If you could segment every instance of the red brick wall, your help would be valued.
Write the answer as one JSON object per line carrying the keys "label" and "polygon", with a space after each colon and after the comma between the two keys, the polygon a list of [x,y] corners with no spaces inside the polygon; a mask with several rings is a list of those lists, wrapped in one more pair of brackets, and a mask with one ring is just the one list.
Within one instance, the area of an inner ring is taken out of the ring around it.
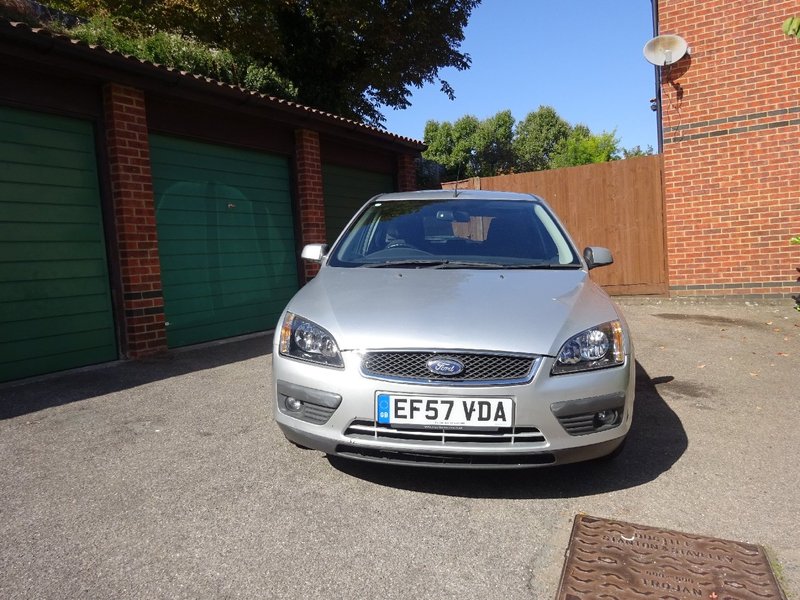
{"label": "red brick wall", "polygon": [[780,26],[789,15],[800,14],[798,0],[659,0],[659,32],[679,34],[690,44],[690,56],[662,72],[662,101],[664,137],[664,180],[670,292],[674,295],[789,295],[796,283],[794,268],[800,261],[798,249],[789,245],[789,238],[800,233],[800,52],[800,40],[783,35]]}
{"label": "red brick wall", "polygon": [[109,83],[104,89],[104,112],[112,198],[116,228],[124,314],[122,318],[123,350],[128,357],[136,358],[166,350],[164,308],[153,196],[144,95],[141,91]]}
{"label": "red brick wall", "polygon": [[417,189],[415,155],[403,154],[399,154],[397,160],[397,190],[401,192],[409,191],[413,191]]}
{"label": "red brick wall", "polygon": [[[314,131],[302,129],[296,131],[295,165],[297,188],[297,198],[300,236],[300,246],[315,243],[326,243],[326,235],[325,214],[319,134]],[[317,264],[304,261],[302,276],[305,282],[314,277],[320,268]]]}

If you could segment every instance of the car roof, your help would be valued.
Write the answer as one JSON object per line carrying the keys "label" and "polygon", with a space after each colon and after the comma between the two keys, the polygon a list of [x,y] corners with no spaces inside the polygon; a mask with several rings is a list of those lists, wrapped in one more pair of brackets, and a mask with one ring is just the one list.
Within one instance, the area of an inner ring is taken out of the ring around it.
{"label": "car roof", "polygon": [[438,190],[424,190],[381,194],[373,198],[373,201],[397,201],[420,200],[446,200],[450,199],[469,200],[494,200],[536,202],[544,202],[542,198],[531,194],[499,191],[466,189],[462,190]]}

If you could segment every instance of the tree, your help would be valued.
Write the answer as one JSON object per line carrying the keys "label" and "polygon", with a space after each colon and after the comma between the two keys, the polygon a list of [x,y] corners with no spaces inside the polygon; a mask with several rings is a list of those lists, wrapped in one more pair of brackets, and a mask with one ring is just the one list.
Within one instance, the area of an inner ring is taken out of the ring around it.
{"label": "tree", "polygon": [[563,139],[558,145],[553,155],[551,163],[552,168],[560,168],[611,161],[619,158],[619,141],[613,133],[604,132],[600,134],[592,134],[587,126],[580,124],[574,127],[567,138]]}
{"label": "tree", "polygon": [[515,127],[515,120],[508,109],[482,121],[469,114],[452,122],[427,121],[423,140],[429,148],[424,152],[419,174],[428,184],[436,171],[431,162],[440,165],[438,173],[444,181],[476,176],[486,177],[509,173],[565,167],[616,160],[624,153],[626,157],[652,154],[652,147],[643,152],[638,146],[630,150],[621,149],[614,133],[593,134],[588,127],[582,124],[572,126],[560,117],[553,108],[544,106],[531,113]]}
{"label": "tree", "polygon": [[654,151],[653,147],[649,145],[643,150],[640,145],[638,145],[628,149],[624,148],[621,150],[623,159],[646,156],[652,156]]}
{"label": "tree", "polygon": [[572,128],[568,122],[561,118],[551,106],[540,106],[538,110],[530,113],[517,125],[514,149],[517,158],[516,171],[523,172],[545,170],[550,168],[553,154],[561,141],[567,138]]}
{"label": "tree", "polygon": [[510,110],[505,110],[480,122],[473,136],[473,161],[471,165],[474,175],[483,177],[494,176],[511,172],[517,162],[513,147],[513,132],[515,120]]}
{"label": "tree", "polygon": [[[428,147],[422,157],[427,161],[433,161],[442,166],[441,175],[446,181],[476,176],[491,176],[511,172],[516,161],[513,146],[514,119],[510,111],[506,109],[482,121],[471,115],[465,115],[453,123],[446,122],[428,121],[425,128],[424,141]],[[429,164],[426,172],[431,173]]]}
{"label": "tree", "polygon": [[59,7],[85,16],[102,11],[124,19],[133,27],[145,27],[191,36],[215,47],[251,57],[259,65],[272,67],[278,76],[291,82],[296,89],[298,102],[378,126],[384,121],[379,107],[407,108],[411,90],[438,80],[444,93],[453,98],[455,93],[447,82],[439,78],[440,70],[449,66],[463,71],[471,65],[469,55],[459,51],[468,17],[481,0],[438,0],[431,2],[398,0],[199,0],[56,0]]}

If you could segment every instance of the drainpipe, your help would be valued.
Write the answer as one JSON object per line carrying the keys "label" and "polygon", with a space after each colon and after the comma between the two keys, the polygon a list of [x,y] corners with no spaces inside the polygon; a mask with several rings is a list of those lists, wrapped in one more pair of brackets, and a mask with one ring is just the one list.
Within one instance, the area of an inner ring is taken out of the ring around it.
{"label": "drainpipe", "polygon": [[[661,69],[654,65],[655,81],[656,115],[657,115],[657,139],[658,153],[663,154],[663,132],[662,109],[661,76]],[[653,37],[659,35],[658,0],[651,0],[652,17],[653,27]]]}

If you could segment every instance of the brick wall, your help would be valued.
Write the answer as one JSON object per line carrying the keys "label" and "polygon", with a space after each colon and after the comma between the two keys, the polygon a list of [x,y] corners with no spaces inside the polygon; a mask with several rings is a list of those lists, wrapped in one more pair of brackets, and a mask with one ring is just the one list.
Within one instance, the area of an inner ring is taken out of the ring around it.
{"label": "brick wall", "polygon": [[417,189],[415,156],[407,154],[399,154],[397,161],[397,190],[401,192],[409,191],[413,191]]}
{"label": "brick wall", "polygon": [[165,319],[151,175],[144,94],[138,90],[110,83],[104,89],[104,110],[111,189],[117,235],[118,258],[121,281],[123,310],[121,331],[123,339],[123,349],[128,357],[135,358],[166,350]]}
{"label": "brick wall", "polygon": [[[295,165],[297,188],[297,199],[299,223],[300,246],[313,243],[326,243],[326,235],[325,212],[319,134],[314,131],[302,129],[296,131]],[[319,269],[319,265],[303,260],[303,280],[307,281],[314,277]]]}
{"label": "brick wall", "polygon": [[784,35],[779,28],[787,16],[800,13],[798,0],[659,0],[660,33],[676,33],[688,41],[692,54],[661,74],[664,140],[664,183],[670,292],[674,295],[719,295],[788,296],[796,285],[794,268],[800,261],[798,249],[789,245],[789,238],[800,232],[800,41]]}

